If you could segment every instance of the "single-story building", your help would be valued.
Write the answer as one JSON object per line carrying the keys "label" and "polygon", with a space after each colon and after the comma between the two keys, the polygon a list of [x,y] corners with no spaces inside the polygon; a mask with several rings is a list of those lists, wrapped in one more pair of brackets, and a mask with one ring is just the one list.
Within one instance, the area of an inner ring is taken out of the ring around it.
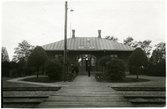
{"label": "single-story building", "polygon": [[[130,46],[125,45],[121,43],[116,42],[111,40],[106,39],[101,37],[101,30],[98,30],[98,37],[76,37],[75,34],[75,30],[72,30],[72,38],[67,38],[67,56],[71,61],[71,63],[76,64],[80,65],[79,66],[80,71],[85,71],[86,69],[86,60],[89,59],[91,63],[92,69],[93,70],[97,71],[101,71],[102,70],[102,66],[99,63],[99,59],[103,57],[108,55],[112,57],[117,57],[125,62],[126,65],[127,63],[127,61],[132,52],[133,52],[134,48]],[[64,40],[61,40],[59,41],[47,44],[42,46],[48,55],[50,59],[56,59],[62,57],[64,54]],[[126,70],[128,70],[127,68]]]}

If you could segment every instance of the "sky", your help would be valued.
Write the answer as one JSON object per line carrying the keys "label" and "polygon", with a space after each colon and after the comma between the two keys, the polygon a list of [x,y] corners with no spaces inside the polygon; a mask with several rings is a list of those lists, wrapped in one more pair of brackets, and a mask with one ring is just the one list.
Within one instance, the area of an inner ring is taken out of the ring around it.
{"label": "sky", "polygon": [[[71,38],[71,30],[74,29],[76,30],[75,35],[77,37],[98,37],[98,30],[102,30],[102,38],[105,38],[107,36],[112,36],[117,37],[120,43],[123,43],[123,40],[130,36],[134,38],[135,41],[152,40],[152,46],[160,42],[165,42],[165,0],[68,0],[68,25],[67,29],[68,33],[66,37]],[[37,45],[41,46],[47,44],[58,41],[64,39],[64,33],[65,11],[65,1],[63,0],[9,0],[3,0],[1,3],[2,11],[1,15],[2,17],[1,42],[2,42],[1,46],[6,47],[10,60],[12,60],[14,53],[14,48],[16,48],[20,42],[24,40],[28,41],[32,45],[36,46]],[[73,12],[70,12],[70,8],[74,10]]]}

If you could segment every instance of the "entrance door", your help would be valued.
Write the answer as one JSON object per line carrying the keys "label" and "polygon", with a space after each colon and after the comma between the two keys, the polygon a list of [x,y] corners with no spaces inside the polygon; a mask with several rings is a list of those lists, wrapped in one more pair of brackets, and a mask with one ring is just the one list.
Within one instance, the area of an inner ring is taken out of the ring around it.
{"label": "entrance door", "polygon": [[86,72],[86,70],[87,62],[90,61],[91,65],[91,69],[92,71],[95,70],[96,66],[96,57],[94,55],[88,54],[84,54],[77,56],[76,59],[77,62],[79,67],[80,72]]}

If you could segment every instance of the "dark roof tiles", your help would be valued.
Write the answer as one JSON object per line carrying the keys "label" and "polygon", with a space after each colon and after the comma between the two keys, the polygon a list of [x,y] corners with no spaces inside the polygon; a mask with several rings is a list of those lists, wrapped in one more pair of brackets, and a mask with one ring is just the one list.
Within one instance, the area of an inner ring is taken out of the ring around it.
{"label": "dark roof tiles", "polygon": [[[107,39],[95,37],[76,37],[74,38],[68,38],[67,41],[67,49],[70,50],[75,50],[79,51],[79,50],[83,51],[87,50],[98,51],[104,51],[102,50],[111,51],[133,51],[134,49],[133,47],[125,45],[124,44],[112,41],[111,41]],[[47,51],[48,50],[64,50],[64,40],[60,40],[62,41],[59,41],[52,43],[41,46]]]}

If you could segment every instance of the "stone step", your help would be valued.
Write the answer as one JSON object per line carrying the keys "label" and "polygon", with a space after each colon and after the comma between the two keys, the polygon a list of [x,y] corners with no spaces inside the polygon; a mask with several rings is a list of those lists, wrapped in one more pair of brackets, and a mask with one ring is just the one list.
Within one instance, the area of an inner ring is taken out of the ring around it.
{"label": "stone step", "polygon": [[125,98],[166,98],[166,95],[124,95]]}
{"label": "stone step", "polygon": [[110,87],[117,91],[166,91],[166,88],[164,87]]}
{"label": "stone step", "polygon": [[48,96],[3,96],[3,98],[48,98]]}
{"label": "stone step", "polygon": [[156,103],[160,102],[165,103],[167,101],[165,99],[159,98],[153,98],[155,99],[151,98],[150,99],[140,98],[131,98],[133,99],[129,99],[127,100],[131,102],[135,102],[144,103],[142,102],[151,103]]}
{"label": "stone step", "polygon": [[59,98],[55,99],[57,98],[52,98],[44,100],[44,102],[77,102],[75,101],[80,102],[110,102],[108,101],[113,102],[117,102],[115,101],[120,102],[126,101],[127,102],[129,101],[127,99],[123,99],[122,97],[122,99],[118,98],[108,98],[104,97],[100,98],[102,97],[96,98],[97,97],[93,98],[88,97],[90,98],[81,97],[83,98],[73,98],[69,97],[71,98]]}
{"label": "stone step", "polygon": [[3,91],[57,91],[62,88],[60,87],[5,87],[4,86]]}
{"label": "stone step", "polygon": [[126,102],[113,102],[107,101],[109,102],[72,102],[74,103],[68,102],[43,102],[43,103],[38,105],[37,107],[41,108],[48,107],[53,107],[51,108],[56,107],[54,108],[63,107],[132,107],[134,106],[130,103]]}
{"label": "stone step", "polygon": [[14,99],[3,99],[3,103],[10,103],[8,102],[13,103],[19,103],[32,102],[38,102],[39,103],[43,101],[44,100],[46,99],[38,99],[40,98],[36,99],[20,99],[16,98]]}
{"label": "stone step", "polygon": [[3,104],[38,104],[42,102],[41,100],[28,101],[22,101],[24,100],[20,101],[4,101]]}

